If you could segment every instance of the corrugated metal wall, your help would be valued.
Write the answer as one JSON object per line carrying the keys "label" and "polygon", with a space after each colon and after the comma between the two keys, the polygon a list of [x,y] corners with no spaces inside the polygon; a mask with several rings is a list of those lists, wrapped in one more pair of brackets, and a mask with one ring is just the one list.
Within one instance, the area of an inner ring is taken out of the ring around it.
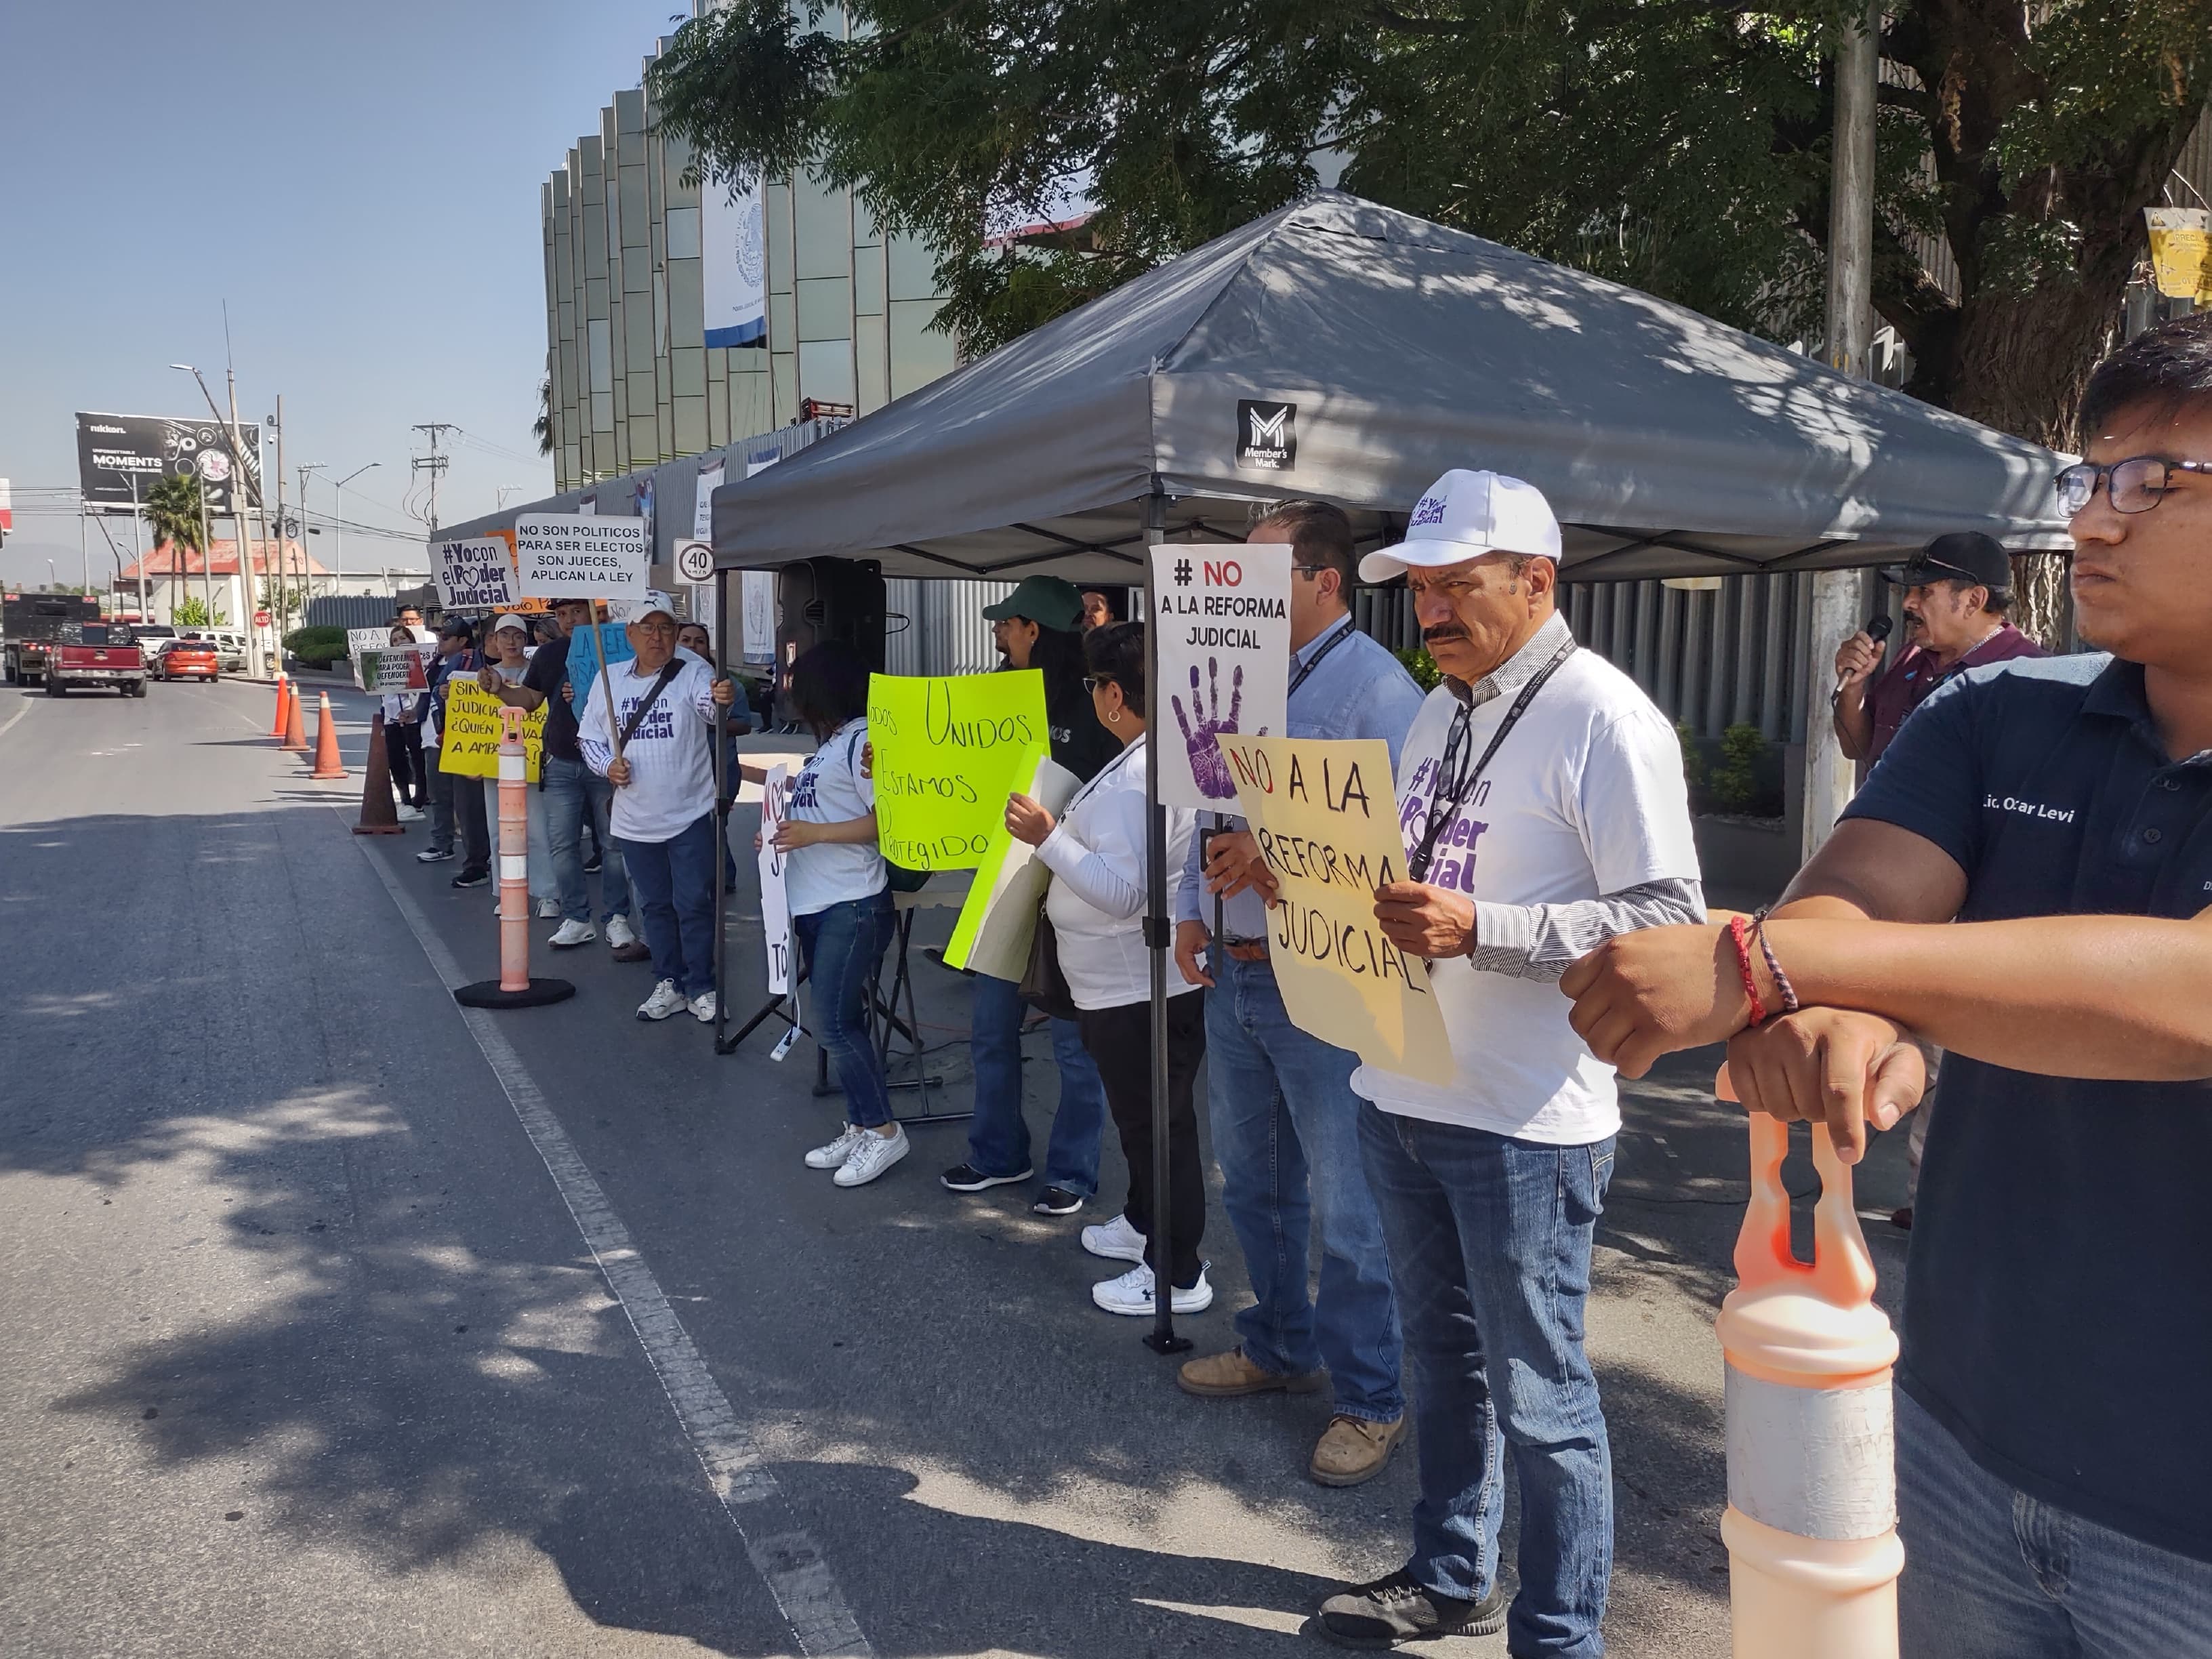
{"label": "corrugated metal wall", "polygon": [[992,640],[992,624],[981,616],[981,610],[1013,592],[1013,584],[976,580],[895,578],[887,580],[886,672],[894,674],[954,674],[984,672],[996,667],[1000,657]]}
{"label": "corrugated metal wall", "polygon": [[395,597],[388,595],[340,595],[316,597],[308,601],[305,613],[307,627],[368,628],[390,623],[398,605]]}

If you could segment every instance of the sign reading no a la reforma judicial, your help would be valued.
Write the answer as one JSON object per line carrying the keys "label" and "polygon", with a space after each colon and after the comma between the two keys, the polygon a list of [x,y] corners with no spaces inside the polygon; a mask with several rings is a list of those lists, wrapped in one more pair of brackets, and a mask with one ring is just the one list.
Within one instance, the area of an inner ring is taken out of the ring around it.
{"label": "sign reading no a la reforma judicial", "polygon": [[1152,592],[1158,596],[1159,675],[1150,724],[1159,754],[1160,799],[1169,805],[1237,811],[1237,789],[1217,741],[1218,734],[1284,735],[1290,654],[1289,605],[1291,550],[1288,544],[1251,544],[1231,547],[1168,544],[1152,549]]}

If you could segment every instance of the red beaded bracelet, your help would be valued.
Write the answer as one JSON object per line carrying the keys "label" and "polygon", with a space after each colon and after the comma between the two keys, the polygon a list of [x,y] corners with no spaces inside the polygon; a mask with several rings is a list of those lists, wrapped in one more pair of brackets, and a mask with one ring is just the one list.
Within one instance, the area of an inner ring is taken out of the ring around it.
{"label": "red beaded bracelet", "polygon": [[1749,1026],[1754,1028],[1763,1024],[1768,1014],[1760,997],[1752,963],[1749,929],[1746,918],[1739,913],[1731,918],[1729,929],[1737,957],[1741,981],[1749,1006]]}

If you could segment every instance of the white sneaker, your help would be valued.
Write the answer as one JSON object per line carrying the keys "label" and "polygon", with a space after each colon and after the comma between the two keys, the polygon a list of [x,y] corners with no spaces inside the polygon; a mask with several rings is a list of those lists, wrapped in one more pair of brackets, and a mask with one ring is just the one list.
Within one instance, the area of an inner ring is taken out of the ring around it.
{"label": "white sneaker", "polygon": [[893,1134],[886,1138],[869,1130],[860,1131],[856,1145],[833,1176],[835,1185],[848,1188],[865,1184],[878,1177],[907,1156],[912,1146],[902,1127],[895,1127]]}
{"label": "white sneaker", "polygon": [[[1093,1285],[1093,1303],[1103,1310],[1120,1315],[1150,1317],[1155,1314],[1153,1270],[1142,1263],[1118,1277]],[[1203,1263],[1194,1285],[1174,1289],[1170,1308],[1176,1315],[1203,1312],[1212,1304],[1213,1293]]]}
{"label": "white sneaker", "polygon": [[1125,1214],[1117,1214],[1110,1222],[1084,1226],[1080,1240],[1085,1250],[1103,1258],[1143,1263],[1146,1239],[1128,1223]]}
{"label": "white sneaker", "polygon": [[610,917],[606,924],[606,939],[611,949],[622,949],[636,944],[636,936],[628,918],[621,915]]}
{"label": "white sneaker", "polygon": [[542,897],[535,901],[535,918],[538,920],[558,920],[562,915],[559,899],[549,897]]}
{"label": "white sneaker", "polygon": [[841,1168],[855,1149],[859,1139],[866,1135],[868,1132],[848,1122],[836,1139],[805,1153],[804,1162],[808,1168],[818,1170],[830,1170]]}
{"label": "white sneaker", "polygon": [[403,804],[397,806],[396,814],[398,820],[404,823],[422,821],[427,816],[419,809],[409,805]]}
{"label": "white sneaker", "polygon": [[588,921],[564,920],[560,927],[550,938],[549,943],[552,949],[562,950],[572,948],[590,942],[598,937],[597,931]]}
{"label": "white sneaker", "polygon": [[637,1010],[637,1018],[647,1021],[662,1021],[687,1007],[687,1001],[672,980],[663,979],[657,983],[653,993]]}
{"label": "white sneaker", "polygon": [[691,999],[689,1004],[690,1012],[700,1023],[711,1024],[716,1018],[717,1007],[716,994],[710,990]]}

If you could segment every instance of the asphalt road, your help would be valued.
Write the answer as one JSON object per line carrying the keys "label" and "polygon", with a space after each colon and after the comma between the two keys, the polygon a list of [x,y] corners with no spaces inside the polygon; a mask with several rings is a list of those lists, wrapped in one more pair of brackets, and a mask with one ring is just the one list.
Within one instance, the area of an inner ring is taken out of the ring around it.
{"label": "asphalt road", "polygon": [[[915,1156],[878,1184],[848,1193],[798,1163],[838,1121],[837,1101],[813,1098],[810,1046],[771,1064],[767,1034],[720,1060],[702,1026],[632,1019],[650,977],[592,947],[534,964],[577,981],[577,998],[550,1010],[463,1017],[447,985],[496,971],[491,902],[411,859],[422,836],[350,836],[360,783],[316,784],[269,742],[266,687],[154,685],[146,699],[0,697],[0,1645],[22,1656],[789,1655],[1267,1656],[1328,1651],[1306,1616],[1335,1582],[1398,1565],[1414,1492],[1410,1457],[1364,1489],[1325,1492],[1302,1474],[1326,1397],[1218,1403],[1182,1396],[1134,1322],[1096,1312],[1076,1224],[1030,1217],[1019,1188],[955,1200],[933,1178],[965,1152],[959,1126],[916,1128]],[[1711,1332],[1743,1194],[1741,1127],[1708,1099],[1709,1054],[1634,1089],[1599,1248],[1589,1330],[1612,1430],[1620,1516],[1608,1650],[1632,1659],[1727,1652],[1719,1361]],[[951,924],[926,915],[915,951],[932,1067],[956,1106],[969,1088],[959,983],[920,957]],[[1216,1309],[1182,1324],[1204,1350],[1224,1344],[1245,1281],[1218,1208],[1208,1225]],[[1901,1195],[1902,1144],[1884,1144],[1861,1178],[1861,1206],[1884,1213]],[[758,985],[757,911],[744,885],[732,897],[732,959]],[[1054,1093],[1048,1053],[1031,1040],[1036,1127]],[[1903,1239],[1869,1225],[1893,1297]],[[359,761],[361,700],[342,693],[349,761]],[[1432,1645],[1445,1658],[1503,1653],[1496,1638]]]}

